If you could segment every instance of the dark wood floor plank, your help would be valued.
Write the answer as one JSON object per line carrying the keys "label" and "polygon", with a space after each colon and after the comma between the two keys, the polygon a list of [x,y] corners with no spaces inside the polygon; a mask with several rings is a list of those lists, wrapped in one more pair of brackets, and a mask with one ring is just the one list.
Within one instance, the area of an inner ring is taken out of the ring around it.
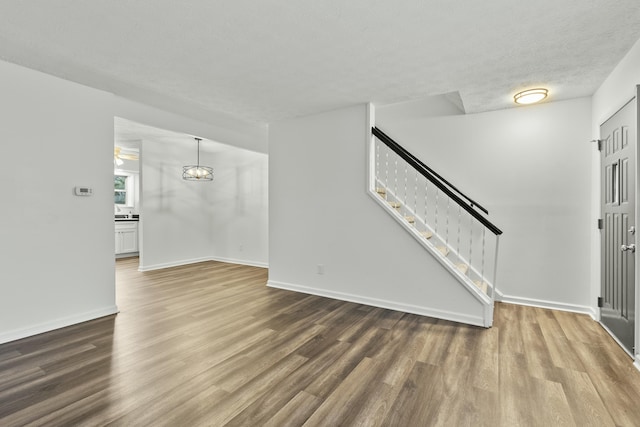
{"label": "dark wood floor plank", "polygon": [[414,366],[410,375],[384,421],[382,425],[391,426],[430,426],[437,425],[436,420],[438,412],[444,398],[438,385],[438,378],[441,378],[442,373],[439,367],[418,361]]}
{"label": "dark wood floor plank", "polygon": [[[287,405],[299,392],[303,391],[307,394],[312,395],[304,390],[313,382],[328,375],[327,373],[346,352],[352,345],[338,340],[324,346],[323,351],[318,353],[305,364],[279,383],[272,385],[272,389],[265,392],[226,425],[240,427],[250,425],[260,425],[270,420],[282,408]],[[320,403],[324,400],[319,398]]]}
{"label": "dark wood floor plank", "polygon": [[340,383],[338,387],[329,395],[320,406],[303,425],[306,426],[327,426],[352,425],[352,419],[356,417],[362,408],[368,394],[367,390],[374,389],[376,368],[375,368],[376,362],[369,358],[364,358],[358,364]]}
{"label": "dark wood floor plank", "polygon": [[333,364],[325,370],[324,374],[315,378],[305,389],[308,393],[326,399],[341,383],[363,360],[371,349],[385,340],[380,338],[389,333],[389,331],[377,329],[370,329],[357,341],[349,345],[346,351],[337,358]]}
{"label": "dark wood floor plank", "polygon": [[148,272],[137,272],[137,258],[116,261],[117,297],[120,314],[0,345],[0,425],[69,426],[187,425],[192,426],[292,426],[309,425],[392,426],[637,425],[640,418],[640,375],[628,357],[597,323],[584,315],[497,303],[493,328],[487,329],[266,287],[267,269],[215,262],[207,262]]}
{"label": "dark wood floor plank", "polygon": [[472,403],[476,400],[472,398],[470,383],[471,383],[472,374],[470,371],[471,363],[471,359],[468,355],[457,352],[451,352],[450,355],[439,368],[437,376],[432,379],[434,395],[438,396],[440,403],[435,411],[433,412],[432,421],[434,425],[471,425],[471,418],[477,409],[472,407]]}
{"label": "dark wood floor plank", "polygon": [[[384,315],[389,311],[378,308],[372,309],[374,310],[367,311],[365,316],[357,320],[349,327],[344,330],[337,338],[339,341],[351,342],[358,338],[364,332],[386,316]],[[362,311],[359,308],[358,311]]]}
{"label": "dark wood floor plank", "polygon": [[479,333],[479,339],[477,345],[476,352],[471,359],[471,368],[475,374],[473,375],[472,382],[473,387],[485,394],[491,393],[491,399],[495,399],[499,390],[499,328],[495,327]]}
{"label": "dark wood floor plank", "polygon": [[215,370],[223,374],[212,379],[213,383],[222,389],[229,392],[233,392],[250,381],[255,377],[275,365],[282,359],[291,354],[301,345],[326,328],[320,325],[315,325],[314,327],[304,330],[293,336],[285,336],[286,341],[281,340],[277,337],[270,338],[270,344],[263,346],[258,346],[252,351],[246,354],[240,354],[235,357],[228,359],[224,366],[217,365]]}
{"label": "dark wood floor plank", "polygon": [[417,360],[428,364],[439,365],[448,357],[448,350],[452,340],[455,335],[458,324],[444,320],[436,320],[429,330],[428,341]]}
{"label": "dark wood floor plank", "polygon": [[214,409],[202,422],[206,421],[210,425],[224,425],[229,422],[263,394],[273,390],[273,385],[281,382],[294,372],[305,363],[307,359],[295,354],[290,354],[266,371],[262,372],[257,376],[237,390],[230,394],[224,399],[219,400],[216,404]]}
{"label": "dark wood floor plank", "polygon": [[284,406],[271,418],[262,427],[295,427],[303,425],[304,423],[309,417],[322,403],[323,400],[304,391],[301,391]]}

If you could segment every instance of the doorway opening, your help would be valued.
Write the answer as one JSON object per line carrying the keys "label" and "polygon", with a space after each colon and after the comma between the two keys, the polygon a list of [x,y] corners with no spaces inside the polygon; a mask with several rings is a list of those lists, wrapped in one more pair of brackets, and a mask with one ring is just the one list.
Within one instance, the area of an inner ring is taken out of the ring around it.
{"label": "doorway opening", "polygon": [[115,258],[134,257],[139,256],[140,240],[139,224],[141,207],[140,200],[140,178],[141,164],[140,160],[141,140],[135,136],[126,131],[119,119],[115,117],[114,124],[114,156],[113,160],[114,166],[114,218]]}

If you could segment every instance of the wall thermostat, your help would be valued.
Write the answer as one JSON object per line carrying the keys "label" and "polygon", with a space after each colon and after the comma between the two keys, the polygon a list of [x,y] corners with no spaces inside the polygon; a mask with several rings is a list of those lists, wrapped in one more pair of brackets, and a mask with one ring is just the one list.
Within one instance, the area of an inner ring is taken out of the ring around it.
{"label": "wall thermostat", "polygon": [[77,186],[74,188],[74,192],[76,196],[91,196],[93,193],[93,189],[89,187],[85,187]]}

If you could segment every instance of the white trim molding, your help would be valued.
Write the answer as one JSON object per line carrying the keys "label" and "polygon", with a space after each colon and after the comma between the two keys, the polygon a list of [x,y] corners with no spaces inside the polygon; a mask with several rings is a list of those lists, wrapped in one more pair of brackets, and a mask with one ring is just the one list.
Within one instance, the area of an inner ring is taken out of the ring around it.
{"label": "white trim molding", "polygon": [[222,262],[226,263],[244,265],[264,268],[268,268],[268,263],[258,261],[244,260],[230,258],[210,256],[211,257],[205,257],[183,260],[176,261],[146,266],[140,265],[137,271],[143,272],[156,270],[192,264],[203,262],[214,261]]}
{"label": "white trim molding", "polygon": [[200,258],[188,259],[184,260],[180,260],[157,264],[145,266],[144,267],[141,263],[138,268],[138,271],[142,272],[162,269],[174,267],[202,262],[209,261],[211,260],[210,257],[202,257]]}
{"label": "white trim molding", "polygon": [[270,280],[266,283],[268,287],[286,290],[313,295],[371,306],[398,311],[430,317],[467,324],[483,327],[486,327],[484,319],[480,316],[474,316],[461,313],[440,310],[434,308],[412,305],[363,296],[315,288],[288,283]]}
{"label": "white trim molding", "polygon": [[597,311],[592,307],[566,303],[528,298],[506,295],[503,294],[500,290],[496,289],[495,300],[501,302],[534,307],[570,312],[590,315],[589,316],[595,321],[599,320],[598,319]]}
{"label": "white trim molding", "polygon": [[233,258],[217,257],[210,257],[208,261],[217,261],[226,263],[243,265],[264,268],[268,268],[269,264],[265,262],[246,260],[242,260]]}
{"label": "white trim molding", "polygon": [[2,344],[13,341],[44,333],[81,323],[116,314],[119,312],[118,308],[116,305],[107,307],[54,320],[11,331],[4,332],[0,333],[0,344]]}

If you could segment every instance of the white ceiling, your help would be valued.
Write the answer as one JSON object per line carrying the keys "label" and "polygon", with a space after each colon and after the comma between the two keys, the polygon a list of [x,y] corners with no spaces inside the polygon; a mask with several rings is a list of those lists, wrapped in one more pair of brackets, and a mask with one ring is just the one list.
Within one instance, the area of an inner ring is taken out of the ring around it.
{"label": "white ceiling", "polygon": [[640,0],[391,0],[262,0],[258,1],[172,0],[106,1],[68,0],[3,0],[0,4],[0,58],[153,105],[178,110],[227,115],[264,123],[365,102],[391,103],[458,91],[467,113],[513,107],[512,94],[521,89],[540,85],[550,88],[552,101],[591,95],[640,36]]}

